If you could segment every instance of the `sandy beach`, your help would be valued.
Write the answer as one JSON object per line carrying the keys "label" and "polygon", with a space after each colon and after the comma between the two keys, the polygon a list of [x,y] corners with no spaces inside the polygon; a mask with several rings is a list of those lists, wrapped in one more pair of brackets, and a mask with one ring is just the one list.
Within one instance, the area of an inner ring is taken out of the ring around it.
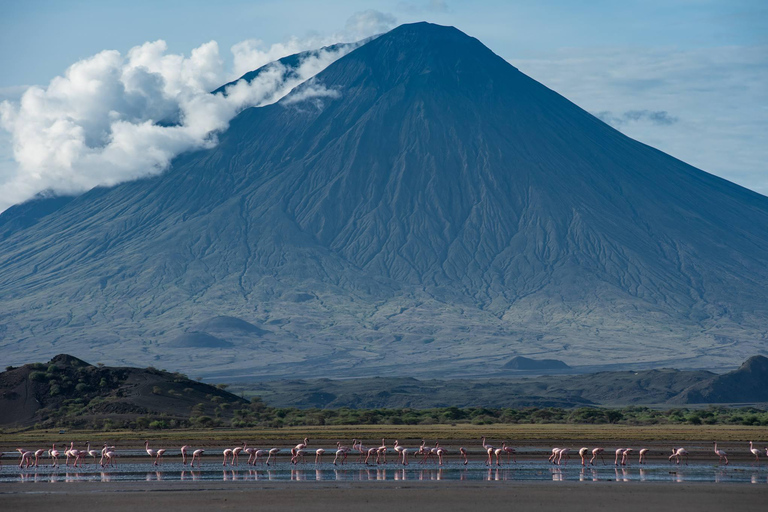
{"label": "sandy beach", "polygon": [[370,482],[333,483],[313,482],[180,482],[7,484],[0,486],[1,499],[5,510],[32,510],[53,508],[65,512],[106,508],[112,511],[136,511],[148,506],[150,510],[240,510],[281,511],[298,510],[371,511],[399,509],[429,511],[461,510],[474,511],[500,507],[540,511],[583,511],[616,507],[624,511],[679,510],[717,511],[722,510],[762,510],[768,497],[768,486],[762,485],[596,482],[583,483],[569,482],[453,482]]}

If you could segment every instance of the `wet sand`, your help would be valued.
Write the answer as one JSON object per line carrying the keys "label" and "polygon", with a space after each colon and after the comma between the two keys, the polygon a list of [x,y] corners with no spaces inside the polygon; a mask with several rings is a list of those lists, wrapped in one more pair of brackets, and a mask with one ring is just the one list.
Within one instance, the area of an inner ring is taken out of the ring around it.
{"label": "wet sand", "polygon": [[695,510],[704,512],[730,510],[764,510],[768,496],[768,487],[764,485],[663,483],[573,482],[452,482],[352,482],[346,483],[296,482],[185,482],[83,483],[7,484],[0,486],[0,500],[4,510],[35,510],[52,508],[59,511],[70,512],[106,508],[111,511],[162,510],[236,510],[285,511],[300,510],[341,511],[418,510],[422,512],[454,510],[474,511],[495,508],[535,511],[592,511],[596,509],[616,508],[624,511]]}

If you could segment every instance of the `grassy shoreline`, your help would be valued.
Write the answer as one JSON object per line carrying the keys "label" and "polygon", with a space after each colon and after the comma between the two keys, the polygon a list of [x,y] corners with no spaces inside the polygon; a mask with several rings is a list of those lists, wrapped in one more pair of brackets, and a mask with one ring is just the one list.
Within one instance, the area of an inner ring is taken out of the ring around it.
{"label": "grassy shoreline", "polygon": [[604,441],[632,440],[637,441],[678,441],[703,442],[715,439],[725,442],[743,442],[762,440],[768,442],[768,428],[760,426],[724,425],[655,425],[641,426],[619,425],[529,424],[465,425],[439,425],[368,425],[308,426],[273,428],[237,428],[141,430],[67,430],[63,435],[57,430],[29,430],[3,433],[0,443],[5,446],[17,443],[64,443],[74,439],[87,439],[96,444],[101,441],[141,441],[147,438],[159,441],[190,440],[205,441],[240,441],[244,439],[292,440],[308,437],[319,440],[337,440],[359,438],[420,439],[424,438],[448,440],[472,439],[487,436],[491,438],[503,438],[511,442],[528,441],[536,443],[561,440]]}

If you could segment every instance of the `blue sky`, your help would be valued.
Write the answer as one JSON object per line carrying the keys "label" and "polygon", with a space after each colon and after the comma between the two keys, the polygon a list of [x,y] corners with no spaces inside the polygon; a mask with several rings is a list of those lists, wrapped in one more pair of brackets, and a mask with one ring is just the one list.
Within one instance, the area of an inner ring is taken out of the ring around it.
{"label": "blue sky", "polygon": [[[295,38],[307,44],[354,37],[402,23],[423,20],[455,26],[478,39],[522,71],[560,93],[623,132],[705,170],[768,195],[768,36],[768,1],[754,0],[541,1],[537,2],[433,0],[393,1],[261,1],[137,0],[131,1],[1,0],[0,9],[0,100],[17,101],[27,85],[45,86],[74,63],[110,48],[125,55],[131,47],[162,38],[167,44],[167,52],[189,56],[192,49],[215,39],[226,71],[235,73],[231,47],[244,40],[261,39],[263,48]],[[18,171],[10,133],[0,129],[0,183]]]}

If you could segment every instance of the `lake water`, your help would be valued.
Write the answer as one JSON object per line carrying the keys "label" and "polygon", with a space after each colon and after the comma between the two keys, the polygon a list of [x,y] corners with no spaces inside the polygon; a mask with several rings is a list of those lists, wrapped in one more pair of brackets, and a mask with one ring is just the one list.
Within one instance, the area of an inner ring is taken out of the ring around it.
{"label": "lake water", "polygon": [[582,468],[578,463],[564,467],[554,466],[546,462],[529,461],[489,468],[481,463],[471,463],[466,466],[451,462],[443,466],[412,464],[406,467],[390,464],[373,467],[354,463],[338,466],[327,463],[317,465],[310,463],[294,466],[286,462],[267,467],[256,467],[244,465],[223,468],[220,464],[209,462],[193,470],[179,463],[165,463],[158,467],[142,463],[127,463],[106,469],[94,464],[76,468],[56,467],[44,467],[21,469],[14,465],[6,464],[0,467],[0,483],[19,482],[73,482],[200,481],[322,481],[327,482],[374,481],[499,481],[666,482],[691,482],[768,484],[768,466],[737,465],[719,466],[712,464],[692,463],[688,465],[652,464],[619,468],[609,465]]}

